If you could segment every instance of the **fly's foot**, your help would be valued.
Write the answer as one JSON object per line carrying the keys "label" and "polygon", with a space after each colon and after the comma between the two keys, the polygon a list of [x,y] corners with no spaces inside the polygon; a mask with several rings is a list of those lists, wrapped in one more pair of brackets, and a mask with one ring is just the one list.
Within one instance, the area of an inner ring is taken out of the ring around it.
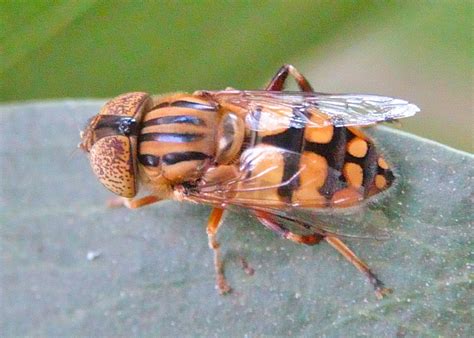
{"label": "fly's foot", "polygon": [[225,278],[226,277],[222,274],[223,275],[218,275],[216,278],[216,288],[221,296],[229,293],[233,290],[232,289]]}
{"label": "fly's foot", "polygon": [[248,263],[244,257],[239,257],[239,261],[241,266],[244,271],[248,276],[252,276],[255,272],[254,268]]}
{"label": "fly's foot", "polygon": [[121,208],[126,206],[126,199],[122,197],[111,197],[106,200],[106,204],[107,208]]}
{"label": "fly's foot", "polygon": [[379,287],[375,287],[375,294],[377,298],[378,299],[380,300],[392,293],[393,293],[393,290],[391,288]]}
{"label": "fly's foot", "polygon": [[387,288],[385,287],[383,282],[376,278],[375,279],[374,283],[373,281],[375,296],[376,294],[377,299],[381,300],[382,299],[392,293],[393,293],[393,290],[391,288]]}

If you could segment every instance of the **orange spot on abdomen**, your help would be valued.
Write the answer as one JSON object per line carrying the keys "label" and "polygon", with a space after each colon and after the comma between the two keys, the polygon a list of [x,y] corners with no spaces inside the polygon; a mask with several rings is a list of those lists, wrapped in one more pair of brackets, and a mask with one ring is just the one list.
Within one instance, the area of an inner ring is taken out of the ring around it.
{"label": "orange spot on abdomen", "polygon": [[383,157],[379,157],[378,159],[378,163],[379,167],[381,167],[383,169],[388,169],[389,167],[387,163],[384,159]]}
{"label": "orange spot on abdomen", "polygon": [[358,203],[363,200],[363,197],[359,190],[359,189],[352,188],[350,187],[351,188],[346,188],[335,192],[331,200],[331,202],[332,206],[337,207],[346,207],[354,205]]}
{"label": "orange spot on abdomen", "polygon": [[363,170],[361,166],[355,163],[349,162],[344,165],[343,172],[345,178],[349,185],[354,187],[357,188],[361,187],[363,180]]}
{"label": "orange spot on abdomen", "polygon": [[366,141],[358,137],[356,137],[349,142],[347,148],[348,153],[353,156],[359,158],[363,158],[366,154],[368,149],[368,145]]}
{"label": "orange spot on abdomen", "polygon": [[326,198],[317,191],[323,186],[328,174],[328,165],[326,160],[323,156],[307,151],[302,154],[300,162],[300,185],[294,192],[292,202],[307,207],[320,207],[326,205]]}
{"label": "orange spot on abdomen", "polygon": [[304,136],[307,141],[316,143],[325,144],[330,142],[333,136],[334,132],[334,127],[331,125],[327,115],[322,113],[317,109],[311,109],[307,111],[310,114],[309,119],[310,121],[306,127]]}
{"label": "orange spot on abdomen", "polygon": [[375,184],[377,188],[381,190],[385,188],[387,184],[387,182],[386,178],[382,175],[377,175],[375,179]]}

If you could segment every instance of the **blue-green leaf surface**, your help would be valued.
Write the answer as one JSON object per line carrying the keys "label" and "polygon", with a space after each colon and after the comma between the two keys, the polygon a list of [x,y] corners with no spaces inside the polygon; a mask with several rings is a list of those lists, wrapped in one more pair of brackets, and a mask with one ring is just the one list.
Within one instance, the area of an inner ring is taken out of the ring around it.
{"label": "blue-green leaf surface", "polygon": [[[392,238],[386,241],[348,239],[347,243],[363,258],[394,291],[390,297],[378,302],[363,276],[326,244],[310,247],[300,246],[279,238],[245,215],[227,215],[220,237],[229,279],[235,291],[226,297],[219,296],[214,289],[212,254],[208,248],[204,226],[210,209],[205,206],[165,202],[135,211],[124,209],[106,209],[105,200],[110,196],[93,176],[86,158],[82,153],[73,151],[79,141],[78,132],[86,118],[96,113],[103,101],[58,101],[0,106],[0,210],[1,287],[0,330],[2,336],[259,336],[266,335],[349,336],[469,336],[472,332],[472,228],[472,194],[473,156],[385,127],[372,132],[396,168],[401,181],[384,199],[364,210],[362,219],[378,220],[380,226],[391,230]],[[245,257],[257,272],[248,277],[239,266],[239,257]]]}

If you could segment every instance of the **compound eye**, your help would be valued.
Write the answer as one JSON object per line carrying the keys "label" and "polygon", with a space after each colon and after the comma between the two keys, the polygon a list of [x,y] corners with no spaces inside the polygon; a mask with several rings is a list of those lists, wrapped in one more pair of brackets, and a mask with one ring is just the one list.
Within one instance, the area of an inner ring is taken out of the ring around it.
{"label": "compound eye", "polygon": [[144,110],[151,108],[152,102],[151,98],[147,93],[141,92],[134,92],[130,93],[123,94],[107,102],[100,112],[99,115],[118,115],[125,116],[134,117],[139,120],[141,115]]}
{"label": "compound eye", "polygon": [[135,168],[133,158],[134,158],[132,142],[129,137],[120,135],[103,137],[93,145],[90,151],[90,161],[93,171],[103,185],[112,192],[118,195],[129,198],[134,197],[137,193]]}

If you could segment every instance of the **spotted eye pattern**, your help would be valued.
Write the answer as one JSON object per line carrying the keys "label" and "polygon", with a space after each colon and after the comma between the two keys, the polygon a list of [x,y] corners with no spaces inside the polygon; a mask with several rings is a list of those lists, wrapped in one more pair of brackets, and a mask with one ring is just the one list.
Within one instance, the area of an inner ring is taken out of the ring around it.
{"label": "spotted eye pattern", "polygon": [[125,197],[132,197],[136,195],[135,177],[133,163],[131,159],[131,143],[129,138],[125,136],[111,136],[100,139],[92,148],[90,152],[90,160],[93,171],[103,185],[116,194]]}
{"label": "spotted eye pattern", "polygon": [[134,92],[121,95],[106,103],[102,109],[99,114],[102,115],[120,115],[135,116],[141,113],[146,105],[151,103],[149,101],[149,96],[147,93],[139,92]]}
{"label": "spotted eye pattern", "polygon": [[101,183],[111,191],[116,194],[125,197],[132,197],[136,195],[137,191],[137,180],[136,176],[137,168],[136,162],[137,150],[138,124],[144,112],[151,107],[152,101],[147,93],[135,92],[121,95],[105,104],[101,111],[92,121],[87,130],[89,134],[83,142],[87,142],[90,152],[90,160],[93,171]]}

